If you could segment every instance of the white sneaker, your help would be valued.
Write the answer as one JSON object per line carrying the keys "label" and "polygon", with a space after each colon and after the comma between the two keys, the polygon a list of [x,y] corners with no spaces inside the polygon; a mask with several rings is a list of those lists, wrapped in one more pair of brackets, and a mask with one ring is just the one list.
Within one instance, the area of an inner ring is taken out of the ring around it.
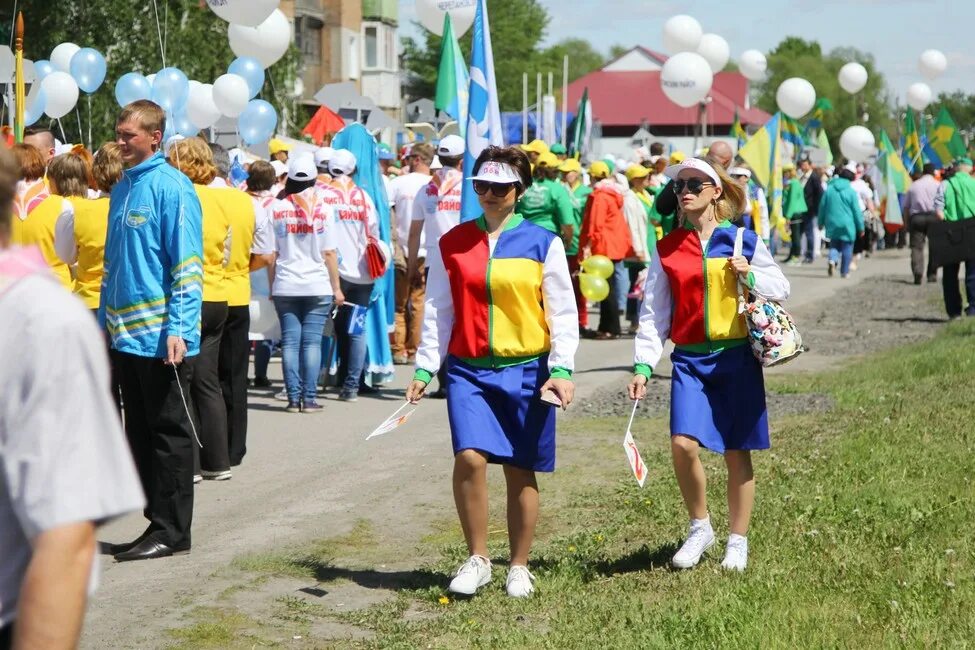
{"label": "white sneaker", "polygon": [[524,598],[530,596],[534,591],[533,583],[536,579],[529,571],[526,566],[520,565],[514,565],[509,568],[506,583],[506,589],[509,596],[516,598]]}
{"label": "white sneaker", "polygon": [[698,564],[705,551],[715,543],[715,537],[709,519],[702,520],[692,520],[688,537],[682,546],[672,559],[672,564],[675,568],[688,569]]}
{"label": "white sneaker", "polygon": [[481,556],[473,555],[458,569],[448,588],[449,592],[465,595],[474,595],[478,589],[491,581],[491,562],[486,558]]}
{"label": "white sneaker", "polygon": [[286,388],[279,392],[274,395],[275,400],[288,402],[289,399]]}
{"label": "white sneaker", "polygon": [[202,470],[201,475],[204,480],[223,481],[230,480],[232,477],[232,471],[228,469],[229,470],[214,471]]}
{"label": "white sneaker", "polygon": [[747,538],[743,536],[732,533],[729,537],[724,558],[721,565],[726,570],[744,571],[747,565],[748,547]]}

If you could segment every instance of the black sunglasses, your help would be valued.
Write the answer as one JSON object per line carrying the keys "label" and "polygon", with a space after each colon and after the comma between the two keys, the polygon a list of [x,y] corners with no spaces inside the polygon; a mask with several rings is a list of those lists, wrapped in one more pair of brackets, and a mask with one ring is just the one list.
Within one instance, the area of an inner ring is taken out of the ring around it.
{"label": "black sunglasses", "polygon": [[506,197],[510,192],[512,187],[517,188],[521,186],[517,183],[494,183],[486,181],[477,180],[473,181],[474,192],[478,195],[483,196],[490,191],[495,197],[502,198]]}
{"label": "black sunglasses", "polygon": [[673,180],[674,189],[676,194],[680,194],[684,191],[685,187],[690,194],[699,194],[706,186],[714,186],[714,183],[695,178],[687,180],[677,179]]}

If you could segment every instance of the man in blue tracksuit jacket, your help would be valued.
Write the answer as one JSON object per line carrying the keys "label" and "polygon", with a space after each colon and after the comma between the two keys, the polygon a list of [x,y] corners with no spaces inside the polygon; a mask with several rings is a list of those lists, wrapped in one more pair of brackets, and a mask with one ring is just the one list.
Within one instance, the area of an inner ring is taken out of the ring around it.
{"label": "man in blue tracksuit jacket", "polygon": [[126,432],[147,500],[145,515],[150,522],[145,532],[133,542],[112,548],[117,561],[151,559],[189,551],[193,505],[194,435],[189,415],[188,378],[183,360],[199,353],[202,300],[202,210],[190,179],[169,165],[160,151],[165,124],[165,111],[149,100],[140,100],[122,108],[115,130],[127,171],[111,192],[99,321],[108,330],[122,390]]}

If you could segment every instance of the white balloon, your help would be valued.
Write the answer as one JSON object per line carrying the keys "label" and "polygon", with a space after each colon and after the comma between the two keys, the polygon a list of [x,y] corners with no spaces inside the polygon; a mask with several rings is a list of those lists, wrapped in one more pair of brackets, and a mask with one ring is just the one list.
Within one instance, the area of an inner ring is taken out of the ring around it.
{"label": "white balloon", "polygon": [[859,63],[855,62],[851,62],[844,65],[840,70],[838,76],[839,83],[845,91],[852,94],[861,91],[868,81],[868,73],[865,67]]}
{"label": "white balloon", "polygon": [[238,57],[245,56],[255,57],[266,68],[270,67],[284,56],[291,42],[292,34],[291,23],[280,9],[275,9],[267,19],[256,27],[250,27],[234,24],[228,25],[228,37],[231,49]]}
{"label": "white balloon", "polygon": [[943,74],[947,66],[947,60],[944,54],[938,50],[930,49],[923,52],[919,59],[919,69],[923,76],[932,81]]}
{"label": "white balloon", "polygon": [[663,29],[663,41],[665,49],[674,54],[682,52],[695,52],[702,41],[703,31],[699,22],[691,16],[685,15],[676,15],[667,20]]}
{"label": "white balloon", "polygon": [[713,74],[710,66],[704,57],[694,52],[681,52],[670,57],[663,66],[660,75],[661,86],[664,93],[672,102],[683,107],[690,107],[702,101],[707,95],[713,83]]}
{"label": "white balloon", "polygon": [[69,42],[65,42],[56,46],[51,53],[50,60],[55,69],[64,72],[70,73],[70,62],[73,57],[81,48],[76,44]]}
{"label": "white balloon", "polygon": [[806,115],[814,106],[816,99],[816,91],[810,82],[802,78],[794,77],[782,82],[776,91],[776,102],[781,111],[793,119],[799,119]]}
{"label": "white balloon", "polygon": [[76,82],[69,73],[58,70],[47,75],[41,82],[41,87],[46,97],[45,114],[54,119],[59,119],[74,109],[77,103],[79,95],[79,89]]}
{"label": "white balloon", "polygon": [[730,58],[730,49],[726,39],[716,34],[708,33],[703,35],[697,49],[697,53],[704,57],[711,68],[712,72],[717,73],[723,70]]}
{"label": "white balloon", "polygon": [[250,302],[249,307],[250,319],[249,332],[261,335],[268,339],[275,338],[280,338],[280,333],[279,322],[273,302],[267,296],[254,296]]}
{"label": "white balloon", "polygon": [[222,114],[214,101],[213,84],[203,84],[197,81],[190,81],[189,96],[186,107],[186,116],[192,124],[200,129],[205,129],[215,124]]}
{"label": "white balloon", "polygon": [[207,0],[208,7],[222,19],[230,23],[253,27],[260,25],[280,5],[280,0]]}
{"label": "white balloon", "polygon": [[442,36],[443,31],[444,15],[449,12],[454,33],[458,38],[469,30],[474,22],[477,0],[416,0],[416,11],[420,22],[424,28],[438,36]]}
{"label": "white balloon", "polygon": [[926,84],[922,82],[918,82],[911,85],[908,89],[906,99],[909,106],[917,111],[921,111],[925,110],[932,100],[932,92],[930,87]]}
{"label": "white balloon", "polygon": [[230,74],[224,74],[215,81],[212,88],[212,95],[215,106],[222,114],[231,117],[237,117],[242,113],[250,99],[250,95],[246,80],[238,75]]}
{"label": "white balloon", "polygon": [[876,153],[875,139],[873,133],[865,127],[859,125],[848,127],[841,135],[839,145],[843,156],[856,162],[865,163]]}
{"label": "white balloon", "polygon": [[740,71],[745,77],[751,81],[760,81],[764,79],[767,71],[767,58],[762,52],[753,49],[744,51],[740,56],[738,61]]}

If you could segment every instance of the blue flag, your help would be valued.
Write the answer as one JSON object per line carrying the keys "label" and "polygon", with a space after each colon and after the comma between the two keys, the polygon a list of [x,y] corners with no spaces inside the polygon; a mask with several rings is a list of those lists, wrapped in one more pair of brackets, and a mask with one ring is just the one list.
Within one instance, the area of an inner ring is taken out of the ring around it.
{"label": "blue flag", "polygon": [[249,174],[241,163],[239,157],[235,156],[232,160],[229,172],[229,179],[232,186],[239,189],[249,178]]}
{"label": "blue flag", "polygon": [[494,67],[493,54],[486,0],[477,0],[471,55],[468,125],[466,135],[466,148],[463,163],[464,180],[462,194],[461,222],[477,219],[482,213],[470,179],[476,158],[490,145],[504,146],[503,135]]}

